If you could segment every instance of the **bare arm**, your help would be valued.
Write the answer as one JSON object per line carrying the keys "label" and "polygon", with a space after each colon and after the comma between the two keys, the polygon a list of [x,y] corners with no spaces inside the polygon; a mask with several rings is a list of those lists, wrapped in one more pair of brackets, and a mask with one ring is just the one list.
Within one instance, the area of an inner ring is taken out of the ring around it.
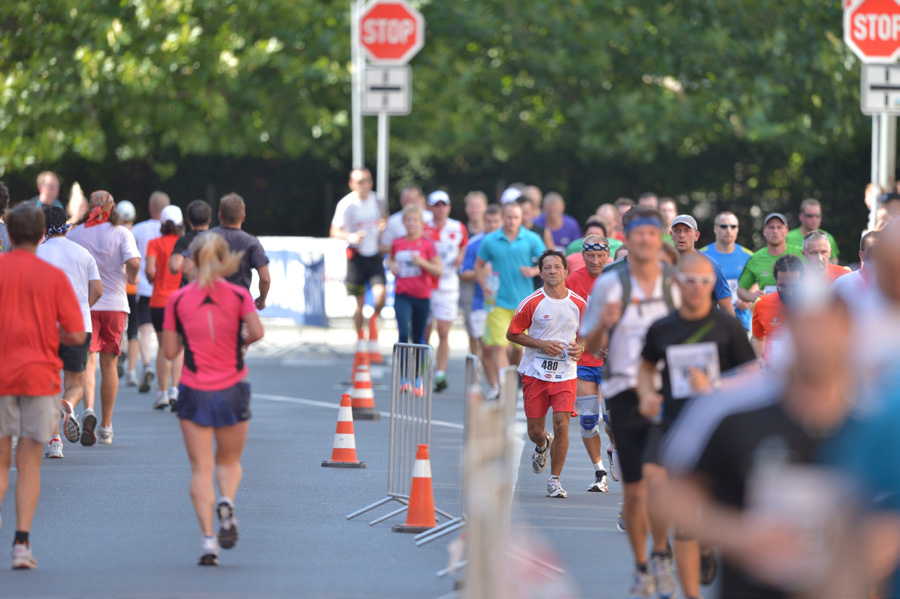
{"label": "bare arm", "polygon": [[140,258],[132,258],[126,261],[125,264],[126,275],[128,283],[135,285],[138,283],[138,275],[140,267]]}
{"label": "bare arm", "polygon": [[264,334],[264,329],[258,314],[255,312],[250,312],[244,316],[242,320],[246,325],[246,335],[243,339],[244,345],[249,345],[263,338]]}
{"label": "bare arm", "polygon": [[737,294],[740,299],[746,302],[752,303],[765,295],[759,288],[757,284],[754,284],[750,290],[742,288],[740,285],[737,289]]}
{"label": "bare arm", "polygon": [[735,313],[731,298],[730,296],[725,298],[718,300],[718,304],[721,309],[726,312],[732,316],[735,316]]}
{"label": "bare arm", "polygon": [[182,254],[173,252],[170,257],[168,265],[169,271],[172,275],[178,274],[182,267],[184,261],[184,257]]}
{"label": "bare arm", "polygon": [[331,225],[329,233],[330,237],[344,240],[351,244],[358,244],[366,235],[365,231],[361,231],[354,233],[346,233],[342,228]]}
{"label": "bare arm", "polygon": [[63,345],[72,346],[78,346],[83,344],[87,338],[87,333],[83,331],[70,333],[60,329],[60,341]]}
{"label": "bare arm", "polygon": [[642,358],[638,373],[636,389],[639,401],[639,412],[645,417],[649,418],[659,415],[662,402],[662,397],[657,391],[654,384],[654,380],[656,372],[656,365]]}
{"label": "bare arm", "polygon": [[88,282],[89,286],[89,298],[88,296],[89,307],[93,306],[99,299],[102,295],[103,291],[103,286],[101,280],[97,279],[98,280],[91,280]]}
{"label": "bare arm", "polygon": [[168,360],[172,360],[176,358],[182,350],[183,346],[182,340],[178,333],[174,331],[164,330],[162,334],[163,348],[165,356]]}
{"label": "bare arm", "polygon": [[440,277],[443,271],[443,267],[440,261],[440,257],[436,256],[429,260],[426,260],[418,255],[413,255],[413,263],[426,271],[430,274],[436,277]]}
{"label": "bare arm", "polygon": [[487,262],[478,256],[475,266],[473,273],[474,278],[484,292],[487,290],[486,279],[487,281],[487,270],[486,268]]}
{"label": "bare arm", "polygon": [[187,257],[183,257],[182,267],[182,271],[183,275],[188,282],[192,281],[197,277],[196,268],[196,264],[192,259]]}
{"label": "bare arm", "polygon": [[146,262],[145,273],[149,282],[153,283],[155,279],[157,263],[156,256],[152,255],[148,255],[146,258]]}
{"label": "bare arm", "polygon": [[271,278],[267,264],[256,269],[259,277],[259,297],[254,301],[258,310],[261,310],[265,308],[267,295],[269,291],[271,283]]}
{"label": "bare arm", "polygon": [[765,350],[765,337],[760,338],[753,336],[750,341],[752,346],[758,357],[762,357]]}

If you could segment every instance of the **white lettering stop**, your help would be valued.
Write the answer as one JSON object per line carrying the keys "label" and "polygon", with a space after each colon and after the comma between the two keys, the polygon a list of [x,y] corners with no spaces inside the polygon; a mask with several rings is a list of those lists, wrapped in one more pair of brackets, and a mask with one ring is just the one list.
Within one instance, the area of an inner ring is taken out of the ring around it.
{"label": "white lettering stop", "polygon": [[900,37],[900,14],[889,15],[874,13],[860,13],[853,16],[853,37],[859,40],[866,40],[897,41]]}
{"label": "white lettering stop", "polygon": [[370,45],[404,45],[408,43],[410,38],[415,32],[415,22],[411,19],[400,19],[370,18],[363,21],[363,43]]}

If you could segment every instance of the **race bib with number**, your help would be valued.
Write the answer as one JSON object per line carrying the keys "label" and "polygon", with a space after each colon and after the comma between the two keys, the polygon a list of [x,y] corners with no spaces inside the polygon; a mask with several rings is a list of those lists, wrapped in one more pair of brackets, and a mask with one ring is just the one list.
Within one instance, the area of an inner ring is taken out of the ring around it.
{"label": "race bib with number", "polygon": [[414,255],[418,255],[418,252],[414,252],[406,250],[396,252],[395,259],[398,265],[398,278],[413,278],[421,276],[422,272],[421,268],[413,263],[412,259]]}
{"label": "race bib with number", "polygon": [[773,293],[777,291],[777,286],[775,285],[766,285],[764,289],[764,294],[769,295],[767,294]]}
{"label": "race bib with number", "polygon": [[704,342],[702,343],[675,345],[669,346],[666,350],[666,358],[669,371],[670,383],[672,398],[681,400],[688,398],[697,393],[690,384],[691,370],[695,369],[706,376],[712,386],[716,386],[720,379],[720,367],[717,344],[713,342]]}
{"label": "race bib with number", "polygon": [[563,380],[567,370],[566,366],[567,356],[565,353],[561,356],[550,356],[537,350],[533,364],[533,367],[537,374],[537,378],[550,381],[559,380]]}
{"label": "race bib with number", "polygon": [[727,282],[731,291],[732,295],[732,301],[736,303],[739,299],[737,294],[738,284],[738,279],[728,279]]}

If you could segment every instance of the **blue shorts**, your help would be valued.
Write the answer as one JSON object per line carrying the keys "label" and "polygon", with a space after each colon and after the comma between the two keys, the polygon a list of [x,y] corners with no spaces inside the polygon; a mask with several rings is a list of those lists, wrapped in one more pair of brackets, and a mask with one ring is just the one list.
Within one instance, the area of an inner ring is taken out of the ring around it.
{"label": "blue shorts", "polygon": [[577,378],[583,380],[600,384],[602,380],[602,366],[587,366],[577,365]]}
{"label": "blue shorts", "polygon": [[218,428],[226,426],[231,426],[250,419],[251,415],[249,407],[250,399],[250,384],[241,382],[233,386],[215,391],[196,390],[180,383],[179,388],[177,414],[179,418],[189,420],[200,426]]}

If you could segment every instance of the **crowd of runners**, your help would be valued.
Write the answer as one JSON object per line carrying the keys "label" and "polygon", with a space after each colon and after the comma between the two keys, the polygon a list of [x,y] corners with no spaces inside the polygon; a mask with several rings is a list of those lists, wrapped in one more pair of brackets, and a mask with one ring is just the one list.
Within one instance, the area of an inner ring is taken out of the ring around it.
{"label": "crowd of runners", "polygon": [[[822,229],[823,205],[813,198],[800,202],[797,228],[784,213],[772,212],[762,220],[763,248],[737,245],[741,224],[735,213],[726,210],[714,216],[712,244],[696,247],[702,233],[694,216],[679,210],[677,202],[651,193],[602,205],[582,226],[566,212],[563,197],[528,185],[511,185],[492,203],[477,190],[464,197],[465,224],[450,218],[451,198],[445,191],[406,187],[400,197],[401,211],[387,218],[385,202],[374,194],[369,170],[355,169],[332,222],[331,235],[348,241],[347,291],[358,298],[356,324],[361,340],[365,335],[362,312],[367,285],[376,300],[368,331],[373,338],[385,296],[384,255],[395,280],[395,310],[401,342],[430,343],[432,329],[438,330],[435,393],[447,389],[448,328],[461,310],[472,352],[480,357],[489,386],[488,399],[498,399],[500,369],[518,363],[534,473],[550,468],[547,497],[567,498],[561,477],[568,451],[570,420],[575,417],[595,475],[585,490],[606,493],[612,480],[622,483],[623,502],[616,526],[628,536],[635,563],[630,598],[698,598],[720,569],[716,549],[723,554],[720,591],[723,597],[896,596],[900,588],[892,579],[900,562],[900,477],[892,456],[900,399],[900,195],[867,188],[866,203],[876,217],[871,227],[860,227],[859,253],[841,267],[835,238]],[[609,438],[604,464],[601,426]],[[552,431],[546,430],[546,414],[552,409]]]}

